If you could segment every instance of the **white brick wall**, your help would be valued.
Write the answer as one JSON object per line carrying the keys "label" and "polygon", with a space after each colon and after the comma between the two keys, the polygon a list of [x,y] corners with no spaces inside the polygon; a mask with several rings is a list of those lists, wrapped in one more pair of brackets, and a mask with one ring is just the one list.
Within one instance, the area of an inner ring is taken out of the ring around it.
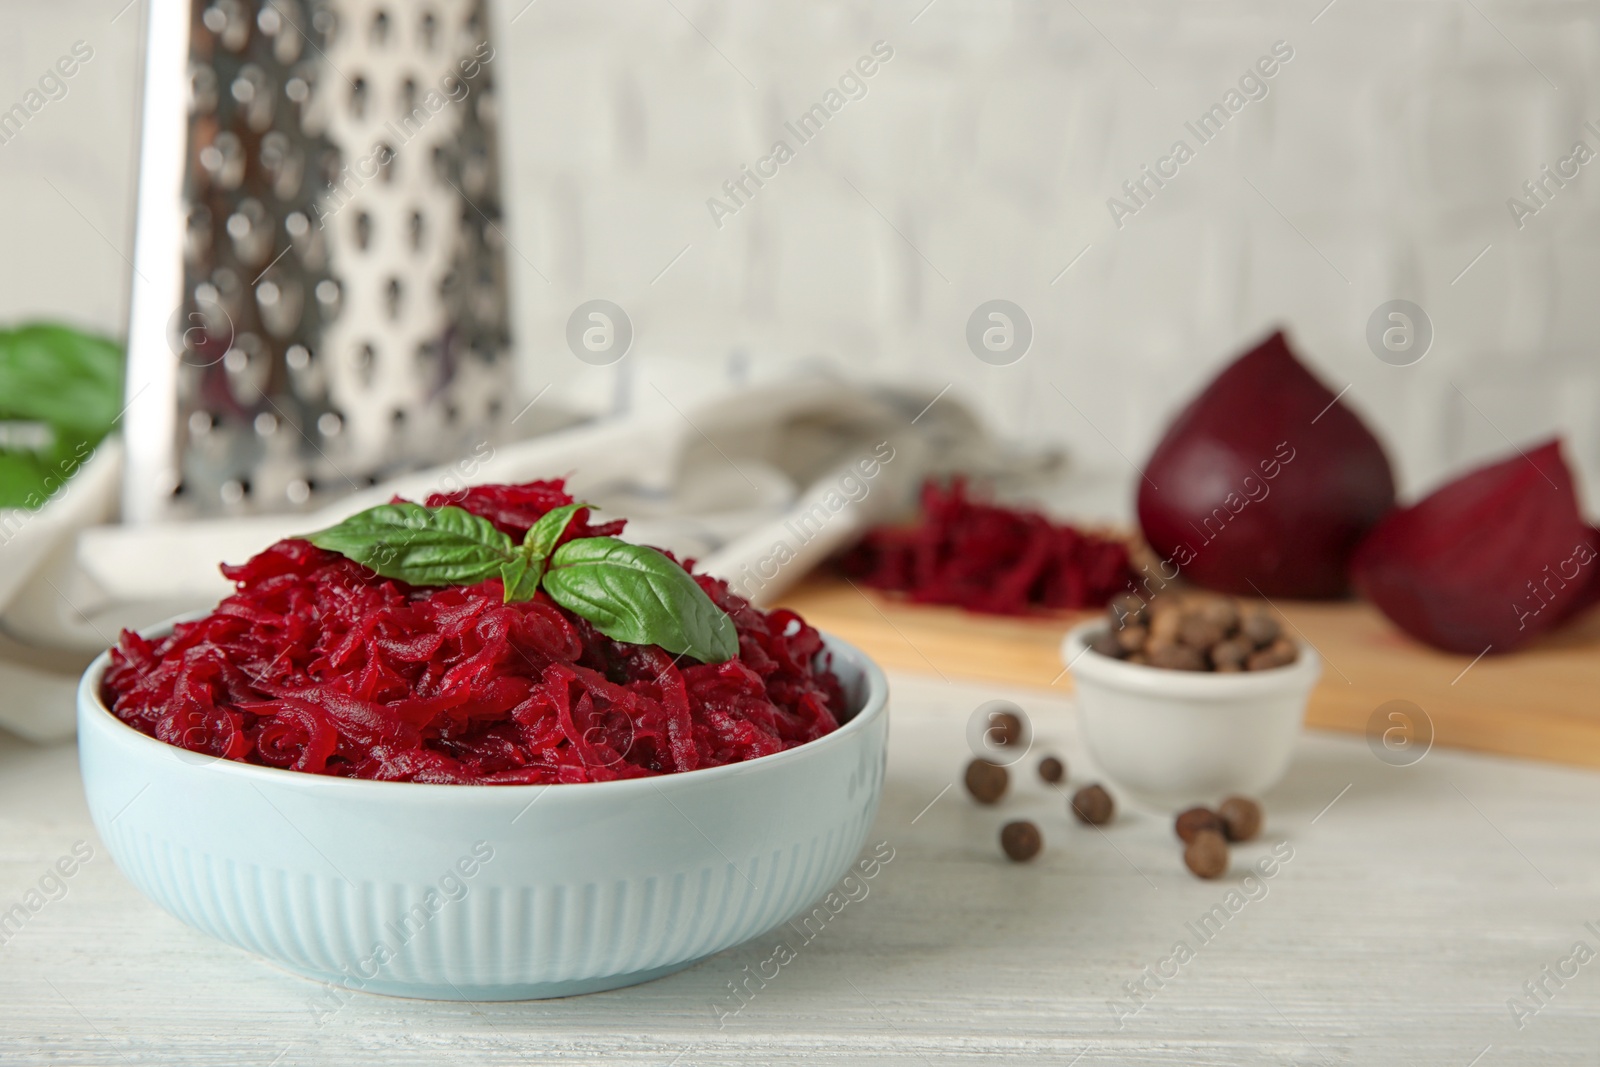
{"label": "white brick wall", "polygon": [[[1174,407],[1245,343],[1281,321],[1328,383],[1367,413],[1394,449],[1403,485],[1417,490],[1458,466],[1560,430],[1593,489],[1600,489],[1600,163],[1587,167],[1519,232],[1504,203],[1600,118],[1600,9],[1553,0],[1445,2],[1353,0],[1284,2],[1136,0],[902,0],[536,0],[507,0],[496,10],[512,240],[548,282],[513,255],[518,340],[528,386],[599,411],[613,403],[615,374],[632,373],[636,403],[659,403],[651,379],[680,404],[744,354],[759,376],[817,358],[866,377],[914,376],[978,404],[1005,434],[1063,443],[1087,465],[1126,470],[1118,452],[1140,460]],[[139,3],[111,23],[122,0],[11,6],[0,45],[0,105],[9,106],[73,40],[88,40],[96,57],[0,154],[0,320],[45,312],[119,332],[126,309]],[[1148,205],[1116,229],[1105,200],[1160,155],[1278,39],[1292,44],[1295,58]],[[574,305],[597,296],[623,304],[638,330],[634,351],[621,368],[586,368],[564,350],[563,325]],[[1435,322],[1434,351],[1412,368],[1387,367],[1366,350],[1365,321],[1376,305],[1398,296],[1418,301]],[[1012,299],[1034,320],[1035,346],[1020,364],[990,368],[966,351],[964,322],[981,300]],[[896,53],[812,142],[799,146],[784,129],[880,38]],[[783,136],[797,156],[718,230],[705,200]]]}

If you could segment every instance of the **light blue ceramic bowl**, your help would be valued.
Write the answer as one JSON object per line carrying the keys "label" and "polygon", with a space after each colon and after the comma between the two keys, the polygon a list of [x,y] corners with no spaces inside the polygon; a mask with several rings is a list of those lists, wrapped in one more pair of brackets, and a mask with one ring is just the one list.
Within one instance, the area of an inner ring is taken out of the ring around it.
{"label": "light blue ceramic bowl", "polygon": [[847,872],[862,846],[881,796],[888,725],[886,680],[876,665],[850,644],[826,639],[855,713],[841,729],[812,743],[745,763],[655,778],[544,787],[427,785],[337,779],[201,757],[145,736],[114,718],[98,697],[108,653],[86,671],[79,690],[79,757],[92,819],[117,866],[141,892],[188,925],[305,975],[350,989],[432,999],[508,1000],[554,997],[615,988],[664,976],[801,914]]}

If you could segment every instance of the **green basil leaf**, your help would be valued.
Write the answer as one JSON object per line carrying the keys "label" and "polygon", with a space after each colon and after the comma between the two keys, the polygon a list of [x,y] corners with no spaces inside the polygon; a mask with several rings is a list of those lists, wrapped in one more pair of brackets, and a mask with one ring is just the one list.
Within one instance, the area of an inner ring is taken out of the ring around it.
{"label": "green basil leaf", "polygon": [[54,439],[40,449],[0,448],[0,507],[40,508],[58,492],[94,452],[94,442],[73,429],[63,427],[52,430]]}
{"label": "green basil leaf", "polygon": [[547,560],[577,511],[590,505],[583,503],[575,503],[555,508],[546,513],[528,530],[522,545],[523,554],[540,561]]}
{"label": "green basil leaf", "polygon": [[575,539],[557,549],[542,580],[547,594],[557,603],[590,621],[600,632],[613,639],[636,644],[655,644],[675,654],[686,654],[707,663],[722,663],[738,654],[737,632],[730,617],[717,607],[683,568],[656,550],[608,537]]}
{"label": "green basil leaf", "polygon": [[95,443],[110,430],[121,409],[123,392],[123,361],[121,347],[114,342],[63,326],[33,323],[13,330],[0,330],[0,418],[40,420],[55,427],[68,427]]}
{"label": "green basil leaf", "polygon": [[455,506],[432,508],[407,502],[376,506],[359,513],[334,526],[303,536],[311,543],[353,559],[384,576],[417,585],[471,585],[501,574],[503,566],[517,559],[512,540],[487,520]]}
{"label": "green basil leaf", "polygon": [[50,469],[35,452],[21,450],[0,450],[0,508],[38,508],[50,497],[47,480]]}
{"label": "green basil leaf", "polygon": [[[120,345],[64,326],[34,324],[0,332],[0,422],[6,425],[0,435],[0,507],[38,508],[44,504],[92,453],[95,445],[109,432],[122,409],[123,365]],[[43,440],[30,441],[36,430]]]}
{"label": "green basil leaf", "polygon": [[531,600],[537,592],[544,569],[542,561],[531,563],[525,559],[519,558],[501,565],[500,573],[505,590],[504,603]]}

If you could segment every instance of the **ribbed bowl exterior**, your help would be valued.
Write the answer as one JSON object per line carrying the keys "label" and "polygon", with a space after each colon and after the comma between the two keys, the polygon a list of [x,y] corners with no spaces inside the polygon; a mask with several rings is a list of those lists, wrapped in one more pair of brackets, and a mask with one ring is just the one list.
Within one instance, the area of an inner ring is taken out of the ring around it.
{"label": "ribbed bowl exterior", "polygon": [[804,912],[849,870],[864,842],[882,790],[887,733],[887,685],[880,671],[856,649],[829,638],[834,664],[860,712],[838,732],[788,752],[738,765],[648,779],[545,787],[444,786],[350,781],[207,759],[152,739],[115,720],[98,697],[106,655],[86,671],[79,693],[80,759],[91,816],[117,866],[141,892],[188,925],[301,973],[356,990],[441,999],[519,999],[567,995],[620,986],[665,974],[758,935]]}

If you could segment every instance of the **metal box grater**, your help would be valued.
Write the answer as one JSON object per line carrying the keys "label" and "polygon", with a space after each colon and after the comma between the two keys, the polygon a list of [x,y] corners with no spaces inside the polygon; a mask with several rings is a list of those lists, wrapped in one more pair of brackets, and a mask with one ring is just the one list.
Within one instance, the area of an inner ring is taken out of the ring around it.
{"label": "metal box grater", "polygon": [[499,437],[512,384],[493,81],[494,60],[483,0],[150,0],[146,29],[146,76],[129,349],[125,517],[127,521],[307,508],[401,470],[455,458]]}

